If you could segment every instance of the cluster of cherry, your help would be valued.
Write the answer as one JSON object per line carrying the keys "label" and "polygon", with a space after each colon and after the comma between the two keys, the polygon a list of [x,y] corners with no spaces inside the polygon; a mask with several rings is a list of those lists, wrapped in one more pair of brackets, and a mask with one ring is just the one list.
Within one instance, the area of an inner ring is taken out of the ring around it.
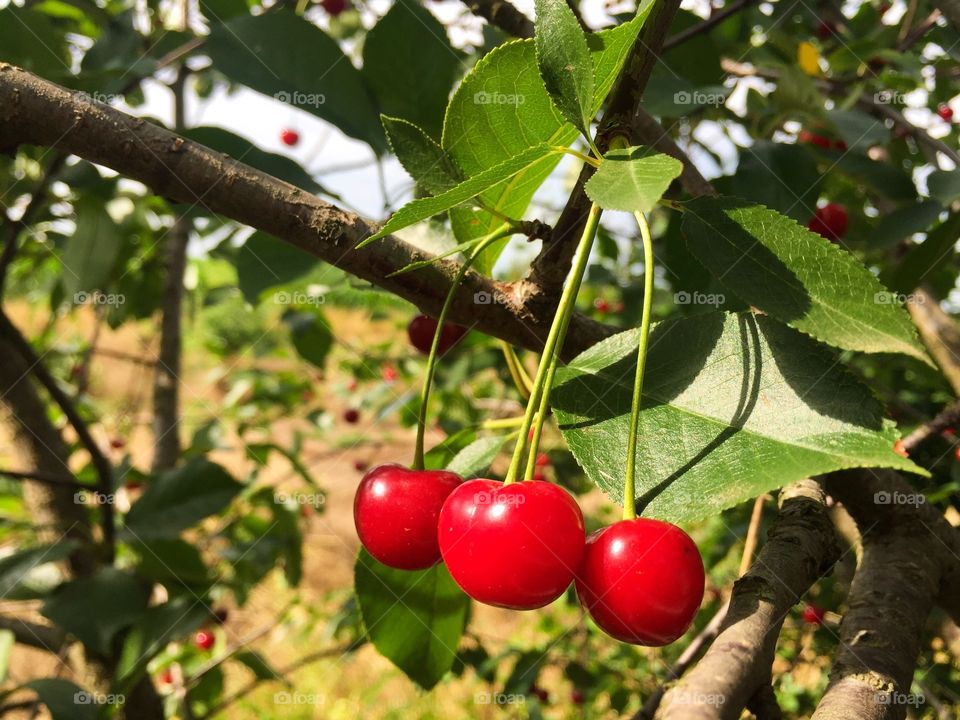
{"label": "cluster of cherry", "polygon": [[[647,518],[625,519],[586,536],[583,515],[574,497],[560,486],[540,478],[506,484],[493,479],[466,479],[448,470],[416,470],[392,463],[372,468],[361,480],[354,502],[354,518],[360,541],[371,556],[388,567],[415,572],[444,561],[455,583],[471,598],[489,605],[518,610],[538,609],[559,598],[573,582],[581,604],[604,632],[623,642],[655,646],[672,643],[688,629],[701,605],[704,589],[704,566],[694,541],[674,524]],[[429,318],[411,325],[411,340],[433,333],[437,322]],[[459,340],[459,332],[450,331],[451,341]],[[545,456],[538,457],[538,466],[550,460]]]}

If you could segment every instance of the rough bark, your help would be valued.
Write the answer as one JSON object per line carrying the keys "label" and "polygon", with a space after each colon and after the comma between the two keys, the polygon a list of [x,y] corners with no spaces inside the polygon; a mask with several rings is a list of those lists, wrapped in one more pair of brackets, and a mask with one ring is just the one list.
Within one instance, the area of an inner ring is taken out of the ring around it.
{"label": "rough bark", "polygon": [[806,480],[781,491],[780,512],[751,569],[734,585],[729,609],[716,640],[698,664],[665,694],[655,717],[659,720],[679,720],[736,719],[757,694],[771,682],[771,668],[782,623],[792,607],[814,582],[830,570],[839,552],[820,484],[813,480]]}

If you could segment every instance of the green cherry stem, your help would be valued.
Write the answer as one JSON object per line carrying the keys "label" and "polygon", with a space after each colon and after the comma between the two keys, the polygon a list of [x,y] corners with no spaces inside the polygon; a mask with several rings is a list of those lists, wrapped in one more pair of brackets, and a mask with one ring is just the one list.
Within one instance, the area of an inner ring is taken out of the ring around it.
{"label": "green cherry stem", "polygon": [[589,215],[573,261],[573,266],[565,284],[544,348],[525,413],[523,422],[504,484],[511,484],[517,480],[527,446],[530,430],[536,418],[537,427],[533,434],[538,438],[546,413],[539,410],[548,406],[550,388],[557,355],[562,346],[578,292],[586,269],[602,210],[594,203],[590,209]]}
{"label": "green cherry stem", "polygon": [[510,375],[517,389],[523,397],[528,399],[531,393],[533,383],[519,359],[512,345],[506,342],[501,340],[500,345],[504,355]]}
{"label": "green cherry stem", "polygon": [[441,333],[461,282],[478,256],[490,245],[514,233],[514,227],[507,225],[499,228],[488,235],[475,246],[459,269],[448,292],[441,310],[428,357],[424,382],[421,392],[413,470],[423,470],[425,466],[424,446],[427,408],[432,384],[439,357],[438,351]]}
{"label": "green cherry stem", "polygon": [[654,260],[652,242],[648,223],[643,213],[636,211],[635,216],[642,236],[644,255],[644,291],[636,371],[633,388],[629,429],[626,472],[623,497],[623,519],[627,520],[636,518],[636,481],[636,456],[639,437],[639,421],[644,375],[647,354],[654,281]]}

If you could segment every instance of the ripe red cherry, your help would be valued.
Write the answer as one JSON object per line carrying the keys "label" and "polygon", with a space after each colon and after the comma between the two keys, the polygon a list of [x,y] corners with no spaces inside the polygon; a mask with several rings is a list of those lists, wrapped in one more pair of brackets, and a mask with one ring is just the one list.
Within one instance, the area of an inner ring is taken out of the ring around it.
{"label": "ripe red cherry", "polygon": [[354,460],[354,469],[358,472],[364,472],[368,469],[368,465],[366,461],[362,460]]}
{"label": "ripe red cherry", "polygon": [[606,314],[610,311],[610,307],[609,303],[606,299],[602,298],[597,298],[594,302],[594,306],[598,313],[602,314]]}
{"label": "ripe red cherry", "polygon": [[829,203],[818,209],[807,225],[808,229],[819,234],[828,240],[837,241],[846,234],[848,227],[848,216],[844,206],[836,203]]}
{"label": "ripe red cherry", "polygon": [[350,408],[344,411],[343,416],[344,421],[350,424],[357,424],[360,418],[360,414],[358,410],[354,408]]}
{"label": "ripe red cherry", "polygon": [[161,672],[158,679],[160,683],[165,684],[173,684],[173,675],[171,669],[167,668]]}
{"label": "ripe red cherry", "polygon": [[959,462],[960,460],[960,447],[957,447],[955,450],[954,455],[955,453],[955,457]]}
{"label": "ripe red cherry", "polygon": [[832,24],[825,20],[820,20],[816,27],[816,34],[819,39],[827,39],[833,35],[834,31]]}
{"label": "ripe red cherry", "polygon": [[542,704],[546,704],[549,703],[549,695],[548,691],[541,687],[535,684],[532,684],[529,689],[529,693],[535,695]]}
{"label": "ripe red cherry", "polygon": [[545,467],[551,465],[550,457],[545,453],[539,453],[536,458],[535,463],[537,467]]}
{"label": "ripe red cherry", "polygon": [[375,467],[366,474],[359,485],[354,502],[354,520],[361,543],[372,556],[385,565],[402,570],[424,569],[437,563],[441,557],[437,534],[438,520],[444,501],[464,480],[456,473],[437,470],[412,470],[397,464],[388,464]]}
{"label": "ripe red cherry", "polygon": [[639,645],[660,646],[673,642],[689,628],[701,604],[705,580],[704,568],[697,546],[689,536],[676,525],[652,519],[638,518],[621,521],[592,533],[587,539],[584,558],[577,575],[576,586],[579,600],[594,620],[606,633],[621,641]]}
{"label": "ripe red cherry", "polygon": [[208,630],[200,630],[194,634],[194,645],[199,649],[205,651],[211,649],[215,642],[215,638],[212,632]]}
{"label": "ripe red cherry", "polygon": [[582,690],[575,688],[571,692],[571,702],[576,705],[582,705],[585,701],[585,696]]}
{"label": "ripe red cherry", "polygon": [[[410,322],[407,329],[409,339],[414,348],[423,354],[429,354],[438,324],[438,320],[422,314],[414,317]],[[445,354],[457,344],[468,332],[468,328],[458,325],[446,323],[441,332],[438,345],[438,353]]]}
{"label": "ripe red cherry", "polygon": [[940,118],[947,122],[951,122],[954,116],[954,112],[950,106],[944,103],[939,105],[937,109],[937,113]]}
{"label": "ripe red cherry", "polygon": [[441,553],[453,578],[466,593],[479,602],[511,609],[533,609],[545,606],[561,595],[571,583],[582,556],[584,547],[584,526],[582,513],[574,498],[564,489],[552,483],[537,481],[518,482],[507,485],[495,480],[475,479],[464,483],[451,493],[441,509],[438,534]]}
{"label": "ripe red cherry", "polygon": [[831,142],[829,139],[822,135],[814,133],[808,130],[801,130],[798,136],[798,143],[803,144],[812,144],[825,149],[829,149],[831,146]]}
{"label": "ripe red cherry", "polygon": [[112,437],[109,442],[111,448],[116,449],[120,449],[125,448],[126,442],[123,438],[119,437]]}
{"label": "ripe red cherry", "polygon": [[283,129],[280,134],[280,139],[283,144],[292,147],[298,144],[300,137],[299,133],[295,130],[291,129]]}
{"label": "ripe red cherry", "polygon": [[398,372],[394,366],[388,364],[383,366],[381,370],[381,377],[385,382],[390,383],[395,382],[398,377]]}
{"label": "ripe red cherry", "polygon": [[837,140],[833,142],[833,148],[839,151],[844,152],[849,148],[846,142],[842,140]]}
{"label": "ripe red cherry", "polygon": [[335,17],[342,13],[348,6],[347,0],[321,0],[321,5],[328,14]]}
{"label": "ripe red cherry", "polygon": [[804,622],[808,624],[818,625],[822,625],[825,617],[825,610],[813,604],[806,604],[802,613]]}

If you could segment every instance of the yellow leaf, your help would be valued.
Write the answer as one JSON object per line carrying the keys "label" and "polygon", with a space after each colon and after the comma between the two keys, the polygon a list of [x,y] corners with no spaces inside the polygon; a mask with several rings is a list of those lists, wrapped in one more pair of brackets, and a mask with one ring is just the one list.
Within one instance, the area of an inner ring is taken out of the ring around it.
{"label": "yellow leaf", "polygon": [[797,59],[800,69],[806,74],[810,76],[818,76],[821,74],[820,63],[821,56],[817,48],[811,42],[802,42],[798,47]]}

